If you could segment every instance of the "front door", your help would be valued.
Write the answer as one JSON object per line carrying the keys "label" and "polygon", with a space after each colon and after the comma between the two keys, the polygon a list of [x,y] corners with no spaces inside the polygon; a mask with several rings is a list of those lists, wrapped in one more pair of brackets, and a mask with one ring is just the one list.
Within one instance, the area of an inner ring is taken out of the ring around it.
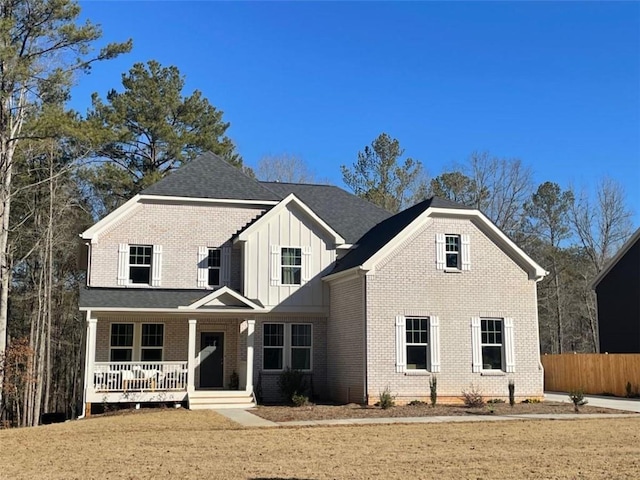
{"label": "front door", "polygon": [[218,332],[201,332],[200,355],[200,388],[212,388],[223,387],[224,347],[224,333]]}

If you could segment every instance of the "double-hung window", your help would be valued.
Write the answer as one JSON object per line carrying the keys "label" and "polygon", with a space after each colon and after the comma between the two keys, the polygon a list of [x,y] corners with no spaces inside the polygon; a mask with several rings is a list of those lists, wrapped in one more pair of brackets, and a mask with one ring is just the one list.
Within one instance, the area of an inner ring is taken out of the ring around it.
{"label": "double-hung window", "polygon": [[302,248],[283,247],[281,250],[281,273],[282,285],[301,285],[302,281]]}
{"label": "double-hung window", "polygon": [[152,246],[148,245],[129,245],[129,283],[134,284],[151,284],[152,251]]}
{"label": "double-hung window", "polygon": [[406,325],[406,369],[428,370],[428,349],[429,345],[428,338],[428,318],[413,318],[409,317],[405,319]]}
{"label": "double-hung window", "polygon": [[445,235],[446,266],[448,268],[459,269],[461,268],[460,255],[460,235]]}
{"label": "double-hung window", "polygon": [[436,269],[453,272],[466,271],[471,269],[470,248],[470,234],[438,233],[436,236]]}
{"label": "double-hung window", "polygon": [[488,318],[472,317],[472,361],[473,371],[489,375],[504,372],[510,373],[515,372],[515,349],[514,322],[512,318]]}
{"label": "double-hung window", "polygon": [[110,351],[109,358],[111,362],[130,362],[136,360],[151,362],[163,360],[164,335],[164,324],[160,323],[144,323],[140,324],[128,323],[112,323],[110,333]]}
{"label": "double-hung window", "polygon": [[140,359],[142,361],[162,361],[163,357],[164,331],[164,324],[142,324]]}
{"label": "double-hung window", "polygon": [[208,286],[221,286],[221,250],[216,248],[216,249],[209,248],[208,251],[207,261],[208,277]]}
{"label": "double-hung window", "polygon": [[282,370],[284,362],[284,324],[263,324],[263,365],[265,370]]}
{"label": "double-hung window", "polygon": [[312,324],[297,324],[265,323],[263,326],[263,369],[267,371],[272,370],[277,371],[289,368],[296,370],[308,371],[312,370]]}
{"label": "double-hung window", "polygon": [[128,323],[111,323],[110,342],[110,362],[125,362],[132,361],[133,355],[133,346],[134,324]]}
{"label": "double-hung window", "polygon": [[503,370],[503,324],[502,319],[481,319],[481,345],[482,363],[483,369],[492,369]]}
{"label": "double-hung window", "polygon": [[395,320],[396,332],[396,372],[409,375],[424,372],[440,373],[440,351],[439,318],[435,316],[410,316],[398,315]]}

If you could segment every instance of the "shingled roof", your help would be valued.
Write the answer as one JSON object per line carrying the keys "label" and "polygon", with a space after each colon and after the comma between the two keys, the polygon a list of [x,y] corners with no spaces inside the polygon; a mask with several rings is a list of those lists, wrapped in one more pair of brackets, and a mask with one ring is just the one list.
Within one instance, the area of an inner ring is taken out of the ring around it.
{"label": "shingled roof", "polygon": [[264,186],[285,198],[292,193],[312,210],[330,226],[344,238],[347,243],[354,243],[376,224],[390,217],[391,213],[338,187],[329,185],[301,184],[270,182],[259,182]]}
{"label": "shingled roof", "polygon": [[172,196],[183,197],[266,201],[280,201],[281,197],[244,173],[239,169],[231,165],[215,154],[207,152],[187,163],[158,182],[141,192],[144,195]]}
{"label": "shingled roof", "polygon": [[338,260],[334,268],[330,274],[334,274],[361,265],[365,262],[394,238],[406,227],[425,211],[431,207],[436,208],[459,209],[473,210],[474,208],[470,207],[437,197],[432,197],[394,215],[379,223],[364,234],[356,243],[357,247],[350,251],[342,259]]}

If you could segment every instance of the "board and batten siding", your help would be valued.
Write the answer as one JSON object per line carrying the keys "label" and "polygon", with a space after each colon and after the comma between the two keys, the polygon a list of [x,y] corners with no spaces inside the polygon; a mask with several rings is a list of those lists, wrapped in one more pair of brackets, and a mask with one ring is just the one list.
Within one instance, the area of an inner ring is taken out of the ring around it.
{"label": "board and batten siding", "polygon": [[[257,299],[268,307],[310,307],[322,310],[326,304],[326,290],[321,280],[322,276],[335,260],[335,246],[332,239],[304,212],[296,206],[288,205],[284,209],[249,235],[244,246],[244,294],[249,298]],[[303,259],[302,285],[281,285],[272,281],[273,268],[280,268],[280,261],[274,263],[272,253],[274,247],[290,247],[299,248],[308,250],[308,259]]]}

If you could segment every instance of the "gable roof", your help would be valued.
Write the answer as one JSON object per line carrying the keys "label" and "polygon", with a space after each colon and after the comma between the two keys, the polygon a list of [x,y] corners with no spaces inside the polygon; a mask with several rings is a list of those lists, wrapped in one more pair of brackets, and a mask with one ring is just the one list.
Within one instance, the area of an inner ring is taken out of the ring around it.
{"label": "gable roof", "polygon": [[337,244],[343,244],[345,241],[343,237],[332,228],[319,216],[292,193],[275,206],[258,217],[251,222],[236,234],[235,239],[242,241],[246,241],[249,234],[257,228],[256,225],[266,222],[275,217],[282,210],[286,208],[290,204],[294,204],[305,213],[330,236],[333,237],[333,241]]}
{"label": "gable roof", "polygon": [[272,182],[260,182],[263,186],[284,197],[292,193],[333,229],[343,237],[346,243],[353,244],[374,226],[392,216],[391,213],[338,187],[329,185],[303,184]]}
{"label": "gable roof", "polygon": [[201,155],[172,172],[161,180],[141,192],[142,195],[147,195],[219,199],[247,200],[280,201],[281,197],[221,158],[213,153],[208,152]]}
{"label": "gable roof", "polygon": [[609,261],[591,283],[591,288],[595,289],[599,284],[606,276],[632,247],[634,244],[640,240],[640,227],[634,233],[623,245],[618,251]]}
{"label": "gable roof", "polygon": [[517,257],[527,266],[536,278],[546,275],[545,270],[541,267],[514,243],[477,209],[437,197],[431,197],[389,218],[375,226],[356,242],[357,246],[341,259],[337,261],[329,276],[357,267],[361,267],[366,270],[370,269],[377,258],[385,256],[392,247],[395,239],[407,236],[412,227],[433,214],[463,215],[477,219],[479,223]]}

